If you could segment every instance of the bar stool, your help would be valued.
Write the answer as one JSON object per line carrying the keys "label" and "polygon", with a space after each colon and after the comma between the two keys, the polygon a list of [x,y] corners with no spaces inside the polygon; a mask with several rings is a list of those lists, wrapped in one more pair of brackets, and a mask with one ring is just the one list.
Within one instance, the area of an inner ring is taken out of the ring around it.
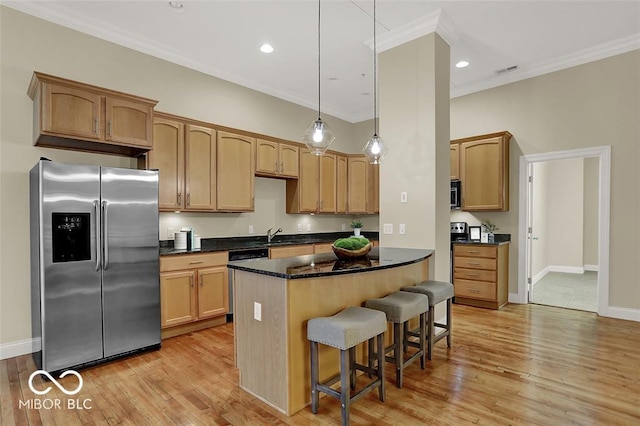
{"label": "bar stool", "polygon": [[[385,348],[385,361],[395,363],[396,375],[396,383],[398,388],[402,388],[403,382],[403,370],[419,357],[421,368],[425,369],[425,350],[426,328],[425,314],[429,311],[429,299],[426,295],[408,292],[399,291],[380,298],[367,300],[365,307],[385,312],[387,321],[393,323],[393,343]],[[413,342],[408,339],[408,320],[419,316],[419,342]],[[404,361],[404,351],[409,346],[419,348],[415,353]],[[370,355],[373,351],[371,343],[369,347]],[[393,350],[393,357],[386,355]],[[405,329],[401,335],[401,328]],[[370,367],[372,361],[370,358]]]}
{"label": "bar stool", "polygon": [[[432,358],[432,353],[433,345],[440,340],[445,337],[447,338],[447,346],[451,348],[452,322],[451,310],[452,308],[452,299],[454,296],[454,287],[451,283],[438,281],[428,280],[415,285],[402,288],[402,291],[418,293],[426,295],[429,300],[428,325],[428,347],[427,356],[430,361]],[[446,300],[447,303],[446,308],[446,324],[435,323],[435,306]],[[435,327],[444,329],[436,335]],[[417,336],[415,330],[408,333],[413,336]]]}
{"label": "bar stool", "polygon": [[[317,413],[319,402],[319,392],[323,392],[341,401],[342,425],[349,425],[350,404],[377,387],[380,401],[384,401],[385,395],[383,339],[386,328],[386,318],[383,312],[361,307],[349,307],[331,317],[324,317],[309,319],[307,329],[307,337],[310,342],[311,362],[311,407],[313,414]],[[318,343],[340,349],[340,372],[321,384],[319,381]],[[365,341],[369,341],[369,347],[373,346],[373,341],[377,336],[378,366],[374,369],[367,365],[361,365],[356,362],[356,346]],[[375,379],[351,396],[351,390],[355,390],[356,384],[356,369],[365,372],[368,376],[375,375]],[[340,379],[340,391],[330,388]]]}

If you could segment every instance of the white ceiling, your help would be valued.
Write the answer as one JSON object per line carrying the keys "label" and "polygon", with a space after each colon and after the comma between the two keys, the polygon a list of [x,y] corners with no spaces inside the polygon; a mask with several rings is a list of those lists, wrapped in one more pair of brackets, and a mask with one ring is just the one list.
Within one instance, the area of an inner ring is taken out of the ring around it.
{"label": "white ceiling", "polygon": [[[226,0],[208,1],[185,1],[182,12],[175,12],[166,1],[53,1],[1,1],[4,5],[142,52],[315,109],[318,103],[317,58],[317,0],[271,1]],[[421,35],[436,31],[451,45],[451,96],[455,97],[640,48],[640,1],[423,1],[377,0],[377,38],[379,51]],[[373,54],[369,46],[373,36],[373,0],[322,0],[322,111],[351,122],[373,118],[372,89]],[[276,52],[266,55],[257,50],[263,42],[271,42]],[[453,65],[463,58],[471,63],[466,69],[456,69]],[[501,73],[495,72],[515,65],[517,70]]]}

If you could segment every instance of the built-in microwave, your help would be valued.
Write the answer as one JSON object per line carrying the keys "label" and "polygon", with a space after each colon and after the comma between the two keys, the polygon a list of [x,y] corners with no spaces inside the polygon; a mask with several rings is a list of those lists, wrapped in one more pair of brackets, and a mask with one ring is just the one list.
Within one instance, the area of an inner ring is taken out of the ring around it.
{"label": "built-in microwave", "polygon": [[451,184],[450,209],[461,209],[461,180],[451,180]]}

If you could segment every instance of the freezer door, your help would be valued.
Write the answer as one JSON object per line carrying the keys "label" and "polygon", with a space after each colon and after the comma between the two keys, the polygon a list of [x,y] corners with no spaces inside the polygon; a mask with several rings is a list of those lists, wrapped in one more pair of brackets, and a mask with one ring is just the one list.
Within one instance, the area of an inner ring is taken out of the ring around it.
{"label": "freezer door", "polygon": [[32,173],[32,179],[37,179],[37,184],[32,185],[31,213],[37,221],[38,232],[34,232],[31,243],[39,247],[39,282],[34,284],[34,306],[40,305],[42,368],[51,372],[103,358],[102,335],[101,281],[96,237],[100,187],[99,167],[72,165],[42,161],[33,169],[38,173]]}
{"label": "freezer door", "polygon": [[151,171],[102,167],[101,179],[103,246],[103,324],[105,356],[117,355],[160,343],[159,237],[158,232],[158,171]]}

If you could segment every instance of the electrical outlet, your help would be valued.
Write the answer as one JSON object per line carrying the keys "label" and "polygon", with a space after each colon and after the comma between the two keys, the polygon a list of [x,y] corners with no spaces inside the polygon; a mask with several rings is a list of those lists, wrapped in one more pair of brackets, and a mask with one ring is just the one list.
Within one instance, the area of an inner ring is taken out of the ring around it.
{"label": "electrical outlet", "polygon": [[297,226],[297,232],[302,232],[302,224],[298,223]]}
{"label": "electrical outlet", "polygon": [[406,192],[401,192],[401,203],[407,203],[408,201],[408,193]]}
{"label": "electrical outlet", "polygon": [[174,228],[167,228],[167,236],[168,240],[174,240],[175,236],[175,233]]}
{"label": "electrical outlet", "polygon": [[261,303],[255,302],[254,303],[254,319],[258,321],[261,321]]}
{"label": "electrical outlet", "polygon": [[405,224],[399,224],[399,234],[405,234],[406,232]]}
{"label": "electrical outlet", "polygon": [[309,223],[308,222],[306,228],[307,232],[310,232],[311,230],[311,224]]}
{"label": "electrical outlet", "polygon": [[342,224],[341,226],[341,230],[344,231],[346,231],[346,224]]}
{"label": "electrical outlet", "polygon": [[393,234],[393,224],[390,224],[386,223],[388,224],[383,224],[383,233],[386,234]]}
{"label": "electrical outlet", "polygon": [[254,232],[254,227],[253,225],[249,225],[249,234],[253,234]]}

